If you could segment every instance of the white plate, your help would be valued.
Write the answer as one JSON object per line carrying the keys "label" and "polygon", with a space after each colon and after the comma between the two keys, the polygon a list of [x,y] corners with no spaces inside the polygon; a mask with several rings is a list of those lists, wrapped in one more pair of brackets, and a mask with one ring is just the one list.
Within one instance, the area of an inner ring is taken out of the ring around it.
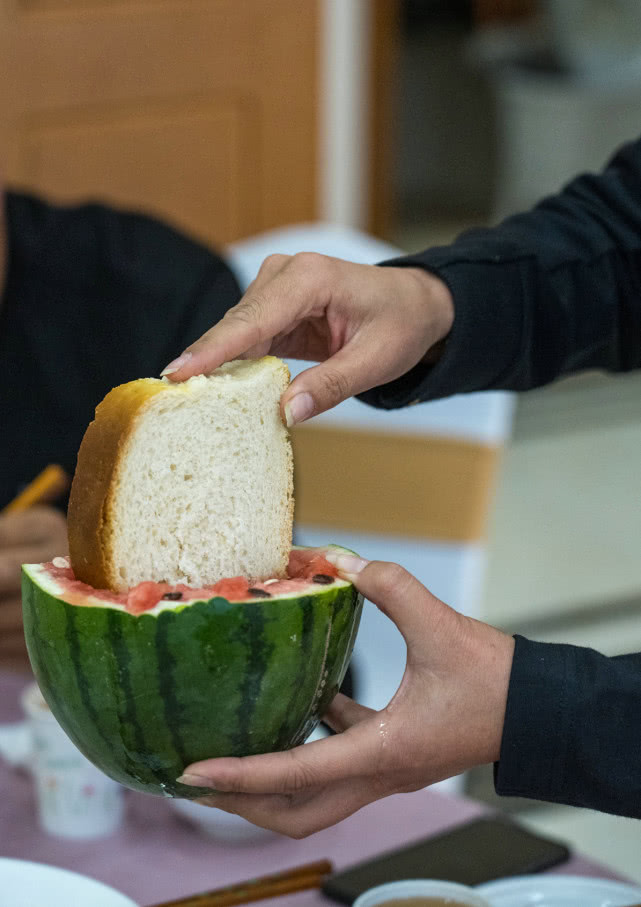
{"label": "white plate", "polygon": [[492,907],[624,907],[641,901],[641,887],[609,880],[565,875],[531,875],[505,879],[477,886],[476,890],[488,900]]}
{"label": "white plate", "polygon": [[46,907],[67,907],[74,904],[95,907],[138,907],[133,901],[114,889],[88,877],[52,866],[26,861],[4,858],[0,858],[0,902],[3,907],[33,907],[46,904]]}

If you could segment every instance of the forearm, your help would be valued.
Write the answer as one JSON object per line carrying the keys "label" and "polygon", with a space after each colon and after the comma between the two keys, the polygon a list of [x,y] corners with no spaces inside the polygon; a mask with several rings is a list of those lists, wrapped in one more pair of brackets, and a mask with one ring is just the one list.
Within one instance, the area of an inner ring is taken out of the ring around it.
{"label": "forearm", "polygon": [[367,401],[388,408],[404,405],[412,399],[432,399],[462,392],[495,389],[525,390],[550,382],[561,375],[589,368],[625,370],[641,366],[641,141],[626,147],[599,176],[581,176],[557,195],[545,200],[530,212],[510,218],[498,227],[469,231],[450,246],[436,248],[385,264],[425,268],[443,281],[454,299],[454,323],[441,356],[434,368],[423,362],[402,379],[363,395]]}
{"label": "forearm", "polygon": [[641,654],[609,658],[591,649],[565,645],[535,643],[517,636],[509,687],[500,758],[494,771],[497,793],[591,808],[620,815],[641,818],[641,727],[638,717],[641,707]]}

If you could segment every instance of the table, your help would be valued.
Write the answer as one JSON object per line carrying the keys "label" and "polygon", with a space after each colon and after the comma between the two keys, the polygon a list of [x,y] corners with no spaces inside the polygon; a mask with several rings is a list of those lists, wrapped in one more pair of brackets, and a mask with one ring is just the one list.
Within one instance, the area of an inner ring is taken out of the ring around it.
{"label": "table", "polygon": [[[426,790],[395,796],[376,802],[334,827],[297,842],[275,834],[250,844],[228,844],[216,842],[177,815],[163,799],[127,791],[127,812],[124,826],[112,837],[91,841],[71,841],[47,836],[37,825],[31,779],[0,761],[0,856],[33,860],[77,871],[115,887],[143,906],[328,857],[338,869],[489,812],[487,807],[473,801]],[[18,694],[32,679],[28,676],[0,672],[0,723],[21,720]],[[270,900],[270,907],[327,907],[332,903],[315,890]],[[577,855],[554,872],[617,878],[616,874]]]}

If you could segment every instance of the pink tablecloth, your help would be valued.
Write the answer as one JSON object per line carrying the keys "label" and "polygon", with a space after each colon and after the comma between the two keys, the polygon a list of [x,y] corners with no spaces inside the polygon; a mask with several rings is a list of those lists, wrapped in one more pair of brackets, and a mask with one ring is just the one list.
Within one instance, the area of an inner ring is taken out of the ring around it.
{"label": "pink tablecloth", "polygon": [[[26,859],[72,869],[111,885],[143,905],[181,896],[328,857],[337,869],[444,829],[487,811],[479,803],[427,791],[392,797],[371,805],[338,825],[298,842],[276,835],[252,844],[220,844],[177,816],[165,800],[128,792],[126,823],[116,835],[96,841],[77,842],[54,838],[38,830],[31,780],[0,762],[0,856]],[[18,694],[29,678],[0,673],[0,723],[19,720]],[[305,892],[270,901],[270,907],[326,907],[330,903],[318,892]],[[616,878],[615,873],[575,856],[557,872]]]}

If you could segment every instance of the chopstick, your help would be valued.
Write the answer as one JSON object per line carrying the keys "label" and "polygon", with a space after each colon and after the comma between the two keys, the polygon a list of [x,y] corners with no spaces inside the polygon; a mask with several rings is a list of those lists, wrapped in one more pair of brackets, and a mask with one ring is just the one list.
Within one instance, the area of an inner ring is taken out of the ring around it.
{"label": "chopstick", "polygon": [[332,870],[332,864],[327,860],[322,860],[275,874],[257,878],[175,900],[154,904],[149,907],[230,907],[255,901],[319,887],[323,884],[324,879]]}
{"label": "chopstick", "polygon": [[35,505],[53,501],[67,489],[69,484],[69,478],[63,469],[59,465],[50,464],[0,512],[3,514],[16,513],[24,511]]}

